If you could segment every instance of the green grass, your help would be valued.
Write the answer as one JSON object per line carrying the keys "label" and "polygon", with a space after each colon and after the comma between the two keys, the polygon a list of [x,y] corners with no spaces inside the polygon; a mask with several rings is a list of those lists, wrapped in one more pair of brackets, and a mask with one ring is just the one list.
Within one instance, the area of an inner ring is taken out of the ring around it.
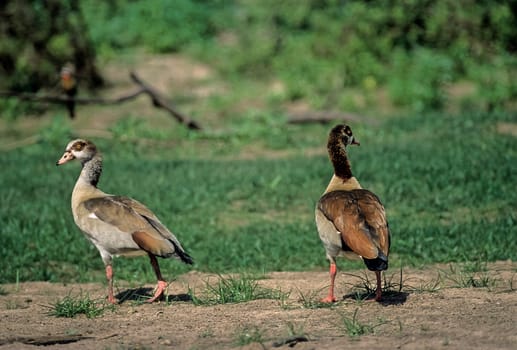
{"label": "green grass", "polygon": [[219,280],[216,284],[212,284],[208,281],[206,282],[205,289],[202,293],[196,295],[195,291],[189,288],[189,294],[192,300],[195,305],[209,305],[235,303],[245,302],[260,299],[265,299],[286,300],[286,294],[278,290],[274,290],[267,288],[260,287],[255,279],[246,276],[234,277],[227,277],[219,276]]}
{"label": "green grass", "polygon": [[50,308],[49,315],[57,317],[73,318],[78,315],[83,314],[88,318],[92,318],[100,316],[104,313],[106,307],[93,300],[87,295],[81,295],[74,297],[69,295],[54,303]]}
{"label": "green grass", "polygon": [[493,276],[493,273],[486,271],[474,271],[470,270],[469,266],[461,266],[458,268],[457,266],[449,265],[449,270],[442,271],[446,280],[452,282],[452,286],[458,288],[486,288],[490,290],[497,285],[500,281],[499,279]]}
{"label": "green grass", "polygon": [[374,326],[359,321],[357,316],[359,308],[356,308],[352,316],[352,317],[347,316],[342,314],[342,326],[346,333],[349,337],[353,338],[373,333],[374,329]]}
{"label": "green grass", "polygon": [[[173,132],[174,147],[119,140],[95,140],[104,154],[104,172],[99,185],[105,192],[132,196],[149,206],[175,234],[194,258],[196,270],[219,273],[239,272],[260,273],[270,271],[327,269],[327,261],[314,224],[314,206],[333,172],[324,151],[329,126],[291,126],[271,117],[250,119],[220,134],[206,131],[196,135],[182,131]],[[362,146],[349,149],[353,170],[363,186],[377,193],[385,205],[392,233],[391,268],[435,263],[477,261],[480,255],[487,261],[508,259],[517,260],[516,225],[517,137],[497,132],[497,122],[516,122],[513,114],[472,114],[459,115],[425,114],[391,119],[377,126],[351,124]],[[69,282],[104,281],[104,268],[98,252],[75,227],[70,210],[70,195],[79,170],[79,164],[70,164],[57,168],[54,164],[61,155],[68,139],[48,136],[40,143],[0,154],[0,199],[2,203],[0,214],[0,262],[4,270],[0,277],[0,283],[34,280]],[[121,258],[114,261],[115,278],[141,282],[153,282],[155,277],[146,258]],[[174,260],[161,260],[162,271],[166,278],[188,271],[188,267]],[[340,268],[361,268],[363,264],[339,260]],[[247,156],[250,149],[260,151],[261,157]]]}
{"label": "green grass", "polygon": [[[363,270],[362,274],[350,273],[344,273],[349,276],[360,281],[351,285],[351,293],[347,295],[359,302],[361,302],[375,295],[376,289],[376,280],[375,276],[371,271]],[[400,294],[401,292],[406,290],[402,266],[401,266],[398,273],[392,271],[386,271],[381,275],[382,285],[382,293],[384,297]]]}

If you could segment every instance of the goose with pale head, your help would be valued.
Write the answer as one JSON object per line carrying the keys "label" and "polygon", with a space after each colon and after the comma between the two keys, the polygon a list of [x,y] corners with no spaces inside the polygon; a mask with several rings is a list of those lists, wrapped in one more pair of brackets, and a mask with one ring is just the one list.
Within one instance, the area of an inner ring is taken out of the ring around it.
{"label": "goose with pale head", "polygon": [[93,142],[81,139],[77,139],[68,143],[62,156],[55,165],[61,165],[76,159],[81,163],[82,169],[72,192],[71,204],[74,221],[79,228],[98,250],[105,266],[106,277],[108,282],[108,300],[111,304],[116,302],[113,292],[113,272],[112,261],[114,256],[130,256],[147,254],[158,281],[153,297],[147,301],[151,302],[158,300],[162,296],[167,286],[166,282],[162,277],[157,258],[175,258],[187,264],[193,264],[191,256],[187,253],[173,233],[166,228],[151,210],[141,203],[128,197],[107,194],[100,190],[97,186],[102,170],[102,156]]}

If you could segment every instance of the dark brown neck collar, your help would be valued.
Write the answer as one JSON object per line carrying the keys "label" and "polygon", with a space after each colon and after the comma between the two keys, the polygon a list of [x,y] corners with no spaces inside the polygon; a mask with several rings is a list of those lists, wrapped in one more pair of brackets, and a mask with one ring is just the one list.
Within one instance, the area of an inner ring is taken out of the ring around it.
{"label": "dark brown neck collar", "polygon": [[346,150],[342,143],[339,139],[331,137],[328,142],[327,146],[330,160],[332,163],[334,168],[334,172],[336,176],[346,181],[347,180],[353,177],[351,169],[350,163],[347,156]]}

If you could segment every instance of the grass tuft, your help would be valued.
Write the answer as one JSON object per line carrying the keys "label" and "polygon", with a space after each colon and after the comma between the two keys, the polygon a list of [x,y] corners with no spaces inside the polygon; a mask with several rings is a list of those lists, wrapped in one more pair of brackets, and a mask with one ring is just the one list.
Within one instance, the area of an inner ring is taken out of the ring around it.
{"label": "grass tuft", "polygon": [[83,314],[87,317],[90,318],[101,316],[108,307],[101,305],[97,302],[93,300],[87,295],[80,295],[76,297],[72,297],[71,295],[67,295],[67,296],[53,304],[49,313],[50,316],[70,318],[73,318],[78,315]]}
{"label": "grass tuft", "polygon": [[428,280],[421,280],[419,284],[416,286],[410,286],[405,289],[409,290],[413,292],[420,293],[428,292],[426,293],[433,293],[437,292],[441,289],[443,281],[442,282],[442,277],[439,273],[438,276],[435,278]]}
{"label": "grass tuft", "polygon": [[[359,279],[359,282],[352,285],[352,292],[347,296],[351,297],[357,301],[363,301],[375,295],[376,289],[376,280],[370,279],[371,275],[371,272],[364,271],[362,275],[360,275],[349,273],[345,273],[345,274]],[[395,274],[390,275],[388,279],[386,276],[386,272],[382,273],[383,282],[382,285],[382,291],[384,296],[388,296],[391,294],[396,294],[401,293],[404,288],[403,270],[401,265],[398,276]]]}
{"label": "grass tuft", "polygon": [[200,295],[196,295],[193,289],[189,288],[188,294],[195,305],[210,305],[234,303],[239,303],[253,300],[262,299],[285,300],[287,294],[279,290],[275,290],[267,288],[260,287],[256,279],[247,276],[235,277],[226,277],[220,276],[218,281],[214,286],[206,280],[204,292]]}
{"label": "grass tuft", "polygon": [[473,271],[470,265],[461,265],[459,268],[451,264],[449,266],[449,270],[443,270],[446,279],[453,283],[453,287],[460,288],[486,288],[491,289],[498,284],[498,279],[492,276],[489,272],[485,271],[477,272],[478,270]]}

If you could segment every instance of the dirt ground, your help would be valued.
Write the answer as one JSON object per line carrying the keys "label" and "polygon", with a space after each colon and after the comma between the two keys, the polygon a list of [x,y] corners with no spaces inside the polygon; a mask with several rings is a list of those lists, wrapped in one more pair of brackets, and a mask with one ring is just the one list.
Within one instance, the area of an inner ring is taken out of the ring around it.
{"label": "dirt ground", "polygon": [[[499,262],[487,265],[487,270],[477,274],[460,272],[460,268],[448,266],[434,266],[422,270],[406,269],[402,270],[402,288],[400,288],[401,271],[391,271],[386,275],[390,288],[382,302],[354,300],[351,296],[366,274],[362,271],[340,271],[337,280],[337,294],[344,299],[331,308],[307,308],[305,301],[325,296],[328,279],[327,272],[273,272],[258,280],[260,286],[288,293],[287,300],[256,300],[244,303],[207,306],[195,306],[186,293],[189,287],[194,289],[196,294],[206,289],[206,283],[216,282],[220,277],[194,271],[180,276],[170,284],[168,291],[169,302],[162,301],[154,304],[139,303],[129,298],[95,319],[80,315],[73,318],[60,318],[49,315],[50,306],[67,295],[78,296],[87,294],[93,299],[102,301],[105,295],[105,284],[63,284],[40,282],[1,285],[0,308],[0,349],[30,349],[40,346],[50,349],[287,349],[370,349],[382,346],[387,349],[517,349],[517,263]],[[373,333],[353,337],[349,335],[344,320],[353,321],[355,311],[357,324],[373,327]],[[128,282],[116,281],[118,297],[132,290]],[[239,346],[238,339],[246,339],[247,334],[260,336],[261,341]],[[469,281],[474,285],[482,281],[490,287],[457,287],[461,284],[468,285]],[[148,294],[152,291],[152,285],[144,285]],[[304,336],[296,340],[290,339],[294,335]]]}

